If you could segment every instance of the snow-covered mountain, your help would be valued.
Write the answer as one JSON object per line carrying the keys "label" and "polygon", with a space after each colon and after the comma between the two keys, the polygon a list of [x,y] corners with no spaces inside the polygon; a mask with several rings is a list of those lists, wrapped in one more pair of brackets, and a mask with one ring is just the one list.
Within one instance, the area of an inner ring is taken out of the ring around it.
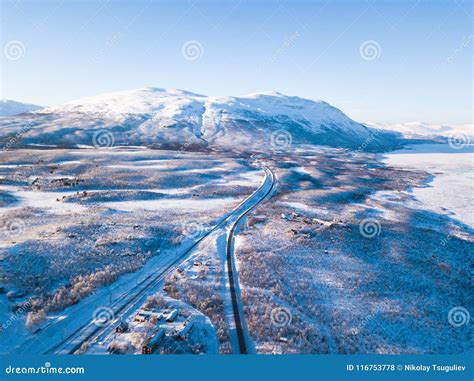
{"label": "snow-covered mountain", "polygon": [[470,124],[454,125],[442,125],[425,123],[425,122],[416,121],[416,122],[393,124],[386,124],[368,123],[367,126],[390,131],[395,131],[401,133],[405,138],[412,139],[428,138],[435,139],[441,137],[449,138],[456,136],[465,136],[470,138],[470,140],[474,141],[474,125]]}
{"label": "snow-covered mountain", "polygon": [[240,150],[267,149],[283,149],[303,144],[316,144],[357,149],[361,147],[373,151],[383,150],[396,145],[398,134],[369,128],[352,120],[338,109],[322,101],[316,101],[285,95],[275,92],[253,94],[241,97],[209,97],[180,90],[168,90],[150,87],[83,98],[60,106],[43,109],[33,113],[0,120],[0,138],[13,134],[22,124],[31,123],[31,127],[22,136],[21,144],[54,144],[60,146],[97,145],[97,135],[101,133],[108,134],[104,144],[125,145],[145,145],[166,148],[228,148]]}
{"label": "snow-covered mountain", "polygon": [[18,102],[11,100],[0,100],[0,116],[9,116],[18,115],[27,112],[31,111],[35,111],[41,109],[42,107],[37,105],[25,103]]}

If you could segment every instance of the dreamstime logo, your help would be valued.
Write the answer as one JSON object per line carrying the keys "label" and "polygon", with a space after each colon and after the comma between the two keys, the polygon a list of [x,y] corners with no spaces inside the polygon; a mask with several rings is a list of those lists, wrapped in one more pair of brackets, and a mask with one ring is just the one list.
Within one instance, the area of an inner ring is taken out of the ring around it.
{"label": "dreamstime logo", "polygon": [[25,228],[25,225],[23,221],[19,220],[12,220],[6,222],[3,227],[4,231],[8,236],[12,238],[20,236],[23,232]]}
{"label": "dreamstime logo", "polygon": [[460,327],[469,323],[470,319],[470,315],[468,310],[466,308],[462,307],[454,307],[449,311],[448,316],[448,322],[454,327]]}
{"label": "dreamstime logo", "polygon": [[374,60],[380,57],[381,55],[381,48],[380,44],[376,41],[372,40],[369,40],[365,41],[360,45],[359,50],[360,56],[364,59],[368,61]]}
{"label": "dreamstime logo", "polygon": [[444,238],[440,241],[440,245],[443,247],[447,245],[450,240],[461,232],[459,227],[457,226],[455,226],[451,232]]}
{"label": "dreamstime logo", "polygon": [[65,374],[84,374],[85,372],[84,367],[53,367],[51,363],[48,361],[42,366],[27,366],[29,367],[24,366],[22,367],[9,365],[5,369],[6,374],[20,375],[31,374],[46,374],[50,375]]}
{"label": "dreamstime logo", "polygon": [[191,147],[192,143],[192,142],[188,140],[183,143],[185,144],[182,144],[179,148],[179,152],[183,153],[184,152],[190,147]]}
{"label": "dreamstime logo", "polygon": [[279,130],[275,131],[271,134],[270,139],[271,145],[274,150],[282,150],[290,147],[292,143],[292,136],[288,131],[284,130]]}
{"label": "dreamstime logo", "polygon": [[192,222],[183,223],[182,226],[182,233],[189,238],[194,239],[196,239],[209,230],[206,226],[195,221],[190,221]]}
{"label": "dreamstime logo", "polygon": [[22,126],[18,132],[11,138],[9,140],[6,145],[2,148],[2,151],[6,151],[8,150],[14,145],[21,140],[26,133],[30,130],[32,126],[32,122],[27,122],[26,124]]}
{"label": "dreamstime logo", "polygon": [[375,130],[357,149],[354,154],[358,154],[365,150],[372,142],[378,135],[380,132],[377,130]]}
{"label": "dreamstime logo", "polygon": [[4,322],[0,328],[0,332],[4,331],[10,327],[13,323],[14,322],[20,318],[22,314],[30,310],[32,306],[32,298],[29,298],[28,300],[20,305],[18,309],[16,309],[14,313],[10,314],[9,318]]}
{"label": "dreamstime logo", "polygon": [[101,58],[104,54],[116,44],[117,40],[120,37],[121,33],[120,31],[114,34],[111,38],[107,40],[104,46],[99,49],[93,57],[91,61],[92,64],[94,62]]}
{"label": "dreamstime logo", "polygon": [[452,135],[451,135],[448,140],[450,146],[454,149],[462,149],[466,147],[466,146],[470,144],[470,140],[469,136],[466,135],[461,133],[456,133]]}
{"label": "dreamstime logo", "polygon": [[185,59],[190,61],[194,61],[199,59],[203,56],[204,49],[202,45],[199,41],[194,40],[190,40],[190,41],[185,42],[182,47],[182,54]]}
{"label": "dreamstime logo", "polygon": [[460,45],[455,49],[451,55],[447,57],[445,61],[442,64],[443,67],[446,67],[460,55],[474,40],[474,35],[470,34],[472,35],[466,36],[468,37],[464,36],[462,41]]}
{"label": "dreamstime logo", "polygon": [[391,304],[389,299],[385,298],[385,299],[380,302],[382,303],[377,304],[372,312],[364,317],[359,323],[357,326],[353,327],[349,330],[349,334],[354,335],[358,335],[379,313],[386,311],[390,309]]}
{"label": "dreamstime logo", "polygon": [[7,59],[13,61],[19,60],[25,56],[26,50],[25,46],[21,41],[17,40],[10,40],[4,47],[4,54]]}
{"label": "dreamstime logo", "polygon": [[292,316],[291,312],[288,308],[282,307],[278,307],[271,310],[270,316],[272,324],[276,327],[284,327],[288,326],[291,322],[292,320]]}
{"label": "dreamstime logo", "polygon": [[380,235],[381,229],[381,225],[376,219],[372,219],[370,217],[369,219],[365,219],[360,222],[359,226],[359,230],[361,235],[366,238],[372,238],[376,236]]}
{"label": "dreamstime logo", "polygon": [[103,129],[94,133],[93,138],[93,146],[96,148],[103,148],[112,147],[114,144],[114,136],[112,132],[108,130],[104,129]]}
{"label": "dreamstime logo", "polygon": [[286,49],[293,44],[294,41],[299,37],[300,37],[300,33],[296,30],[293,34],[286,38],[285,39],[283,43],[273,54],[267,62],[263,65],[262,66],[262,71],[265,69],[268,64],[272,64],[276,62],[279,57],[282,56]]}
{"label": "dreamstime logo", "polygon": [[103,327],[107,325],[113,320],[114,320],[114,314],[111,308],[103,306],[96,308],[93,312],[93,322],[96,326],[101,327]]}

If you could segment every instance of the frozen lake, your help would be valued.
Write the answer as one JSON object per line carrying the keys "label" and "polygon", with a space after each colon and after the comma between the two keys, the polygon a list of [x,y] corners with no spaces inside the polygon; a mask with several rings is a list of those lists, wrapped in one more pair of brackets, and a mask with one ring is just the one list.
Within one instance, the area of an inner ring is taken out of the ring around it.
{"label": "frozen lake", "polygon": [[438,213],[447,214],[472,227],[474,227],[474,145],[468,145],[461,149],[455,149],[447,144],[422,144],[412,146],[384,155],[384,162],[392,166],[417,169],[431,173],[435,177],[424,187],[414,188],[413,193],[420,202],[424,208]]}

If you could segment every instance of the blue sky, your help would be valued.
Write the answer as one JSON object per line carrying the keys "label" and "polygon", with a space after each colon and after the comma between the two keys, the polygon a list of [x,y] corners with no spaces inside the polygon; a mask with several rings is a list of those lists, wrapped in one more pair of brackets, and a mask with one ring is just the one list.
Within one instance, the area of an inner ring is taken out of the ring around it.
{"label": "blue sky", "polygon": [[[276,90],[285,94],[324,100],[340,108],[355,120],[366,122],[396,123],[419,120],[432,123],[472,123],[473,10],[471,1],[374,1],[216,1],[105,1],[34,1],[2,0],[2,93],[0,97],[45,105],[52,105],[89,95],[148,86],[184,89],[207,95],[238,95],[271,90]],[[183,46],[191,40],[198,51],[196,57],[183,54]]]}

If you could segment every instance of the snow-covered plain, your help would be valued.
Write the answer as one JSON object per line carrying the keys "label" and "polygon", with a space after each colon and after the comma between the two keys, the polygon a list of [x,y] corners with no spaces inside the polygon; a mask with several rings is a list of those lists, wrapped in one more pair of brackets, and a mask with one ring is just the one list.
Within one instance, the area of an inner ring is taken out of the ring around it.
{"label": "snow-covered plain", "polygon": [[[254,168],[256,162],[272,168],[276,175],[276,189],[272,197],[244,220],[235,242],[236,265],[248,333],[256,353],[453,353],[465,351],[472,339],[464,328],[454,330],[447,318],[448,311],[455,306],[472,307],[466,264],[472,254],[473,232],[446,213],[422,207],[417,201],[417,191],[442,169],[428,154],[410,152],[423,166],[409,169],[406,153],[394,153],[407,161],[384,164],[377,155],[332,148],[308,146],[297,150],[242,158],[235,154],[165,151],[140,148],[11,150],[4,152],[0,169],[0,202],[3,224],[19,220],[20,235],[4,234],[0,248],[2,289],[0,314],[9,327],[2,330],[2,351],[28,351],[35,342],[35,330],[41,326],[46,334],[52,332],[47,347],[62,339],[63,331],[72,332],[80,325],[77,319],[89,319],[97,306],[118,303],[138,282],[170,261],[178,251],[224,216],[262,182],[262,171]],[[206,315],[204,331],[197,330],[192,339],[199,341],[200,332],[214,335],[203,352],[232,353],[232,317],[226,280],[226,259],[222,254],[226,244],[226,232],[223,228],[199,244],[189,259],[152,290],[186,303],[195,315]],[[379,229],[369,238],[361,234],[361,224],[368,219]],[[284,325],[275,319],[276,314],[291,317]],[[99,344],[89,349],[97,354],[107,348]],[[196,350],[196,346],[179,345],[180,350]],[[459,152],[440,155],[471,155]],[[460,156],[456,163],[466,164]]]}
{"label": "snow-covered plain", "polygon": [[[91,308],[110,287],[129,273],[153,273],[175,256],[182,246],[186,247],[233,208],[260,183],[262,175],[243,160],[198,153],[184,153],[169,151],[114,149],[95,150],[19,150],[3,152],[0,170],[0,210],[1,214],[0,281],[0,321],[9,322],[7,328],[0,329],[1,352],[13,351],[37,329],[46,323],[62,321],[68,330],[78,326],[70,317],[89,319],[92,313]],[[92,297],[93,305],[87,304],[78,309],[73,307]],[[56,335],[47,340],[59,340],[61,336]],[[127,284],[121,284],[121,292],[128,288]],[[150,268],[145,265],[153,263],[159,267]],[[156,162],[161,162],[164,167],[156,168]]]}
{"label": "snow-covered plain", "polygon": [[385,155],[384,162],[389,165],[404,168],[422,170],[432,174],[432,180],[423,187],[416,187],[410,190],[419,202],[421,207],[443,214],[448,214],[474,228],[474,145],[468,145],[461,148],[454,148],[448,144],[417,144],[402,150],[398,150]]}
{"label": "snow-covered plain", "polygon": [[271,202],[263,205],[251,216],[236,242],[239,277],[247,325],[259,353],[461,353],[471,347],[472,339],[468,325],[456,328],[449,323],[448,314],[453,307],[462,306],[468,310],[473,309],[472,288],[467,264],[472,260],[474,239],[470,228],[448,216],[425,210],[412,200],[416,197],[406,190],[424,186],[430,175],[424,171],[383,165],[376,156],[325,149],[309,150],[296,156],[282,153],[268,160],[278,179],[278,190]]}

